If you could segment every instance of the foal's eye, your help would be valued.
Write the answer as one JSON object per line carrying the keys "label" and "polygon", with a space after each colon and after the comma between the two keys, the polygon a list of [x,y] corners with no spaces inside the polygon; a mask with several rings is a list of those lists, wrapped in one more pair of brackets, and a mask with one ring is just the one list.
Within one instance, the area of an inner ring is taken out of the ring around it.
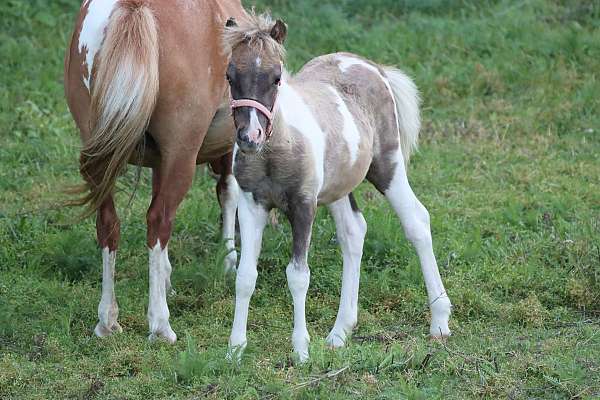
{"label": "foal's eye", "polygon": [[281,81],[281,78],[279,77],[277,77],[274,82],[273,84],[275,85],[279,85]]}

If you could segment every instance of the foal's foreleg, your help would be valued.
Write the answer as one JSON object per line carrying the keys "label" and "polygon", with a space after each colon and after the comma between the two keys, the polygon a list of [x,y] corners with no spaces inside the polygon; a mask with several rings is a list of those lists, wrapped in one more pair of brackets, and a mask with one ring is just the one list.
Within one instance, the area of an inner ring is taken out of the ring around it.
{"label": "foal's foreleg", "polygon": [[310,270],[307,261],[312,229],[316,208],[316,202],[307,201],[302,203],[292,203],[287,213],[292,227],[293,241],[293,246],[292,259],[286,269],[286,273],[289,289],[292,296],[294,307],[294,326],[292,336],[292,342],[294,350],[302,363],[309,358],[309,347],[310,337],[306,326],[305,309],[306,297],[310,280]]}
{"label": "foal's foreleg", "polygon": [[235,226],[237,206],[239,195],[239,187],[235,178],[232,172],[232,152],[211,163],[213,171],[220,175],[217,185],[217,195],[221,209],[222,219],[222,235],[227,251],[224,263],[225,272],[235,271],[237,260],[237,253],[235,249]]}
{"label": "foal's foreleg", "polygon": [[355,204],[351,192],[349,195],[329,205],[329,209],[335,221],[337,237],[343,254],[343,275],[340,302],[337,317],[333,328],[326,339],[329,344],[334,347],[340,347],[344,345],[347,337],[355,326],[357,322],[360,269],[364,239],[367,229],[367,224],[362,214]]}
{"label": "foal's foreleg", "polygon": [[102,293],[100,302],[98,306],[98,315],[99,321],[94,330],[95,334],[100,337],[108,336],[113,333],[123,331],[117,320],[119,311],[114,290],[114,279],[116,255],[120,232],[120,225],[118,217],[116,213],[112,196],[109,196],[101,205],[97,212],[97,217],[96,222],[98,243],[102,249],[103,266],[102,281]]}
{"label": "foal's foreleg", "polygon": [[441,279],[433,250],[429,214],[426,208],[422,205],[413,192],[409,184],[401,154],[398,153],[397,162],[394,168],[393,176],[388,188],[384,192],[400,219],[405,233],[409,241],[413,244],[419,257],[428,295],[431,317],[430,333],[432,337],[446,337],[450,335],[448,324],[451,308],[451,304]]}
{"label": "foal's foreleg", "polygon": [[254,201],[251,193],[242,193],[239,199],[238,212],[241,240],[241,256],[236,278],[236,292],[234,320],[229,342],[229,357],[235,356],[240,357],[247,343],[247,338],[246,334],[248,313],[250,299],[254,291],[257,277],[257,264],[261,246],[262,236],[267,220],[268,212],[261,206]]}

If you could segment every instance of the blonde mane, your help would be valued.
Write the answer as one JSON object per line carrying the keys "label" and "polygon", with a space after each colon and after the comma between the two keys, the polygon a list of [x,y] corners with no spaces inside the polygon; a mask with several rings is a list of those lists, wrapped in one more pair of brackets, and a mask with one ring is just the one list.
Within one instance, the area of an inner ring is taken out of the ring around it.
{"label": "blonde mane", "polygon": [[251,9],[243,18],[236,20],[237,26],[225,27],[222,36],[224,50],[225,54],[231,54],[232,50],[242,43],[261,53],[267,53],[278,56],[282,62],[285,56],[285,51],[284,47],[272,38],[270,34],[275,22],[268,13],[258,15]]}

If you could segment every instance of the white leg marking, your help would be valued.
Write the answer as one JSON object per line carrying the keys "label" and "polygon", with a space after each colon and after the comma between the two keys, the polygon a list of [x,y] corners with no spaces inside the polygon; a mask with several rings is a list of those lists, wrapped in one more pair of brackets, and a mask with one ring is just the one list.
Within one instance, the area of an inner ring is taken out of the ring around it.
{"label": "white leg marking", "polygon": [[278,108],[286,123],[295,128],[307,139],[311,147],[315,168],[316,186],[315,193],[319,193],[323,185],[324,178],[325,134],[321,129],[319,124],[307,104],[297,91],[292,88],[288,83],[282,82],[279,92]]}
{"label": "white leg marking", "polygon": [[357,159],[360,141],[360,134],[353,117],[344,101],[338,92],[333,87],[329,86],[329,89],[335,97],[338,110],[341,114],[343,119],[343,124],[342,133],[349,150],[351,163],[353,164]]}
{"label": "white leg marking", "polygon": [[89,92],[92,72],[95,55],[99,51],[105,35],[105,30],[112,11],[117,0],[87,0],[88,6],[87,13],[84,18],[78,42],[78,49],[81,54],[86,49],[85,59],[88,75],[82,79]]}
{"label": "white leg marking", "polygon": [[289,289],[292,296],[294,308],[294,324],[292,336],[292,342],[294,350],[299,358],[300,362],[304,362],[308,360],[309,356],[308,346],[310,341],[310,337],[307,330],[305,315],[305,302],[310,280],[310,271],[308,265],[304,262],[293,260],[287,265],[286,273]]}
{"label": "white leg marking", "polygon": [[236,278],[236,294],[234,320],[229,342],[228,358],[235,358],[239,359],[247,343],[247,335],[246,335],[248,312],[250,299],[254,291],[257,277],[257,264],[261,246],[263,232],[267,221],[268,213],[264,208],[255,203],[251,193],[242,192],[239,199],[238,212],[241,240],[241,257]]}
{"label": "white leg marking", "polygon": [[102,293],[100,302],[98,306],[98,315],[99,321],[94,331],[97,336],[102,337],[108,336],[116,332],[122,332],[122,328],[117,321],[118,317],[118,307],[114,290],[114,277],[116,257],[116,251],[111,252],[107,246],[102,251],[103,264],[102,285]]}
{"label": "white leg marking", "polygon": [[340,347],[344,345],[347,338],[355,326],[357,322],[360,269],[364,239],[367,229],[367,225],[362,213],[353,211],[348,197],[347,196],[329,205],[329,209],[335,221],[337,237],[343,254],[343,275],[340,301],[338,313],[334,326],[326,340],[332,347]]}
{"label": "white leg marking", "polygon": [[159,338],[163,338],[170,343],[174,343],[177,338],[169,323],[169,317],[170,315],[166,299],[166,284],[169,274],[168,265],[167,250],[161,248],[160,241],[153,248],[149,250],[149,295],[148,318],[150,331],[149,340],[155,340]]}
{"label": "white leg marking", "polygon": [[173,295],[176,293],[175,292],[172,288],[170,277],[171,277],[172,270],[172,266],[169,259],[168,252],[168,245],[167,245],[164,250],[163,255],[164,256],[163,263],[165,271],[165,293],[169,295]]}
{"label": "white leg marking", "polygon": [[450,336],[450,331],[448,325],[449,318],[451,311],[451,304],[443,285],[433,251],[428,212],[415,196],[408,182],[404,161],[399,151],[396,157],[396,169],[390,185],[385,194],[400,218],[404,231],[409,241],[413,244],[419,257],[422,271],[426,285],[432,318],[430,328],[430,333],[433,337]]}
{"label": "white leg marking", "polygon": [[226,181],[226,189],[225,198],[222,205],[223,229],[222,233],[228,253],[225,258],[224,264],[225,272],[235,271],[237,260],[237,253],[235,249],[235,225],[239,194],[239,187],[233,174],[227,176]]}

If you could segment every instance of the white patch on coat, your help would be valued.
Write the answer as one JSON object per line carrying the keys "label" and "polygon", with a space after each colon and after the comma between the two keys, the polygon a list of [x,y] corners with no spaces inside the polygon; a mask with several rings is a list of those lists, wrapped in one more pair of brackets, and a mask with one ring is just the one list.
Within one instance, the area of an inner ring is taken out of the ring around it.
{"label": "white patch on coat", "polygon": [[235,228],[236,216],[239,194],[239,186],[233,174],[231,174],[226,177],[225,185],[226,185],[222,207],[222,216],[223,224],[222,233],[226,246],[228,252],[224,262],[225,264],[225,272],[235,271],[237,260],[237,253],[235,249]]}
{"label": "white patch on coat", "polygon": [[338,67],[342,73],[344,73],[353,66],[359,66],[367,69],[373,72],[382,79],[385,85],[392,100],[394,106],[393,109],[398,133],[400,126],[397,110],[396,102],[393,90],[387,78],[374,66],[358,58],[344,55],[340,55],[336,57],[339,62]]}
{"label": "white patch on coat", "polygon": [[167,283],[170,279],[170,265],[168,265],[167,253],[167,249],[161,249],[160,240],[158,240],[155,246],[149,250],[149,294],[148,317],[150,333],[149,339],[154,340],[160,338],[166,339],[169,343],[174,343],[177,338],[169,323],[169,317],[170,315],[166,299]]}
{"label": "white patch on coat", "polygon": [[396,164],[393,177],[388,188],[384,193],[399,217],[401,221],[405,235],[415,248],[419,258],[428,296],[431,313],[430,333],[433,337],[446,336],[450,335],[448,323],[451,312],[451,304],[441,279],[433,249],[430,227],[430,217],[427,210],[416,197],[409,184],[406,173],[406,168],[400,148],[391,162]]}
{"label": "white patch on coat", "polygon": [[86,0],[84,6],[88,5],[87,13],[83,21],[78,43],[78,49],[80,53],[87,49],[85,60],[88,73],[87,77],[83,76],[82,79],[89,92],[94,59],[96,54],[99,51],[105,36],[105,30],[109,20],[112,11],[117,0]]}
{"label": "white patch on coat", "polygon": [[312,112],[299,93],[288,84],[283,82],[279,90],[278,107],[286,124],[290,125],[299,131],[308,141],[311,147],[315,164],[316,184],[316,194],[320,193],[324,180],[325,135]]}
{"label": "white patch on coat", "polygon": [[114,288],[114,279],[116,256],[116,251],[110,251],[108,247],[102,249],[103,268],[102,279],[102,292],[101,299],[98,306],[98,315],[99,321],[95,329],[95,334],[100,337],[107,336],[115,332],[120,332],[123,330],[118,323],[118,306],[116,300]]}
{"label": "white patch on coat", "polygon": [[307,264],[300,264],[293,259],[288,265],[286,269],[286,273],[289,289],[292,296],[294,308],[294,324],[292,336],[292,342],[294,350],[299,358],[300,362],[304,362],[308,360],[309,356],[309,347],[310,337],[306,326],[305,307],[306,297],[310,281],[310,271]]}
{"label": "white patch on coat", "polygon": [[360,141],[360,134],[353,117],[344,101],[337,91],[333,87],[329,86],[329,90],[334,94],[338,110],[341,114],[343,118],[343,123],[342,134],[348,146],[352,165],[357,159]]}
{"label": "white patch on coat", "polygon": [[333,347],[339,347],[343,346],[357,323],[360,270],[360,266],[364,241],[367,229],[367,225],[362,213],[353,210],[348,195],[332,203],[328,207],[335,221],[336,227],[336,235],[342,251],[343,259],[343,270],[340,302],[337,317],[333,328],[325,340]]}

